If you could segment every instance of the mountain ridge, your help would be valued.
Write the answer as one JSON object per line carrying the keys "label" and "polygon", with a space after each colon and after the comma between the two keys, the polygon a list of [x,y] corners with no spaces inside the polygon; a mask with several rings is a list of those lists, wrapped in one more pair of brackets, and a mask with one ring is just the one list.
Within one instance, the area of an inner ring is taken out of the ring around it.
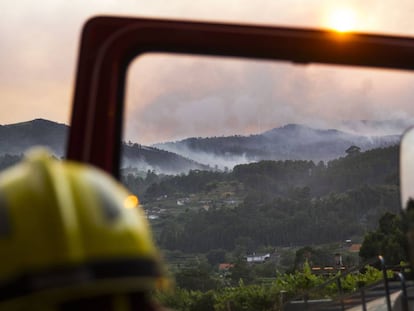
{"label": "mountain ridge", "polygon": [[[369,136],[357,135],[335,129],[321,129],[299,124],[291,123],[283,126],[271,129],[258,134],[211,137],[190,137],[182,140],[160,143],[146,146],[135,143],[123,143],[122,167],[137,167],[143,170],[152,170],[173,174],[184,173],[191,169],[222,169],[231,168],[238,164],[242,164],[266,160],[299,160],[328,161],[345,155],[345,150],[352,145],[358,146],[363,151],[379,147],[385,147],[399,143],[400,135]],[[48,147],[56,156],[61,157],[65,154],[66,142],[70,126],[60,123],[40,118],[13,124],[0,125],[0,154],[21,154],[34,145],[40,145]]]}
{"label": "mountain ridge", "polygon": [[367,150],[379,147],[386,147],[392,145],[398,144],[400,140],[400,135],[372,136],[357,135],[334,129],[320,129],[314,128],[304,125],[292,123],[257,134],[246,136],[235,135],[231,136],[200,138],[189,138],[179,141],[162,143],[152,145],[158,148],[174,152],[193,159],[198,162],[211,165],[212,158],[225,157],[229,159],[227,166],[235,166],[230,163],[232,158],[242,157],[245,159],[238,159],[244,163],[254,162],[262,160],[299,160],[328,161],[345,155],[345,150],[352,145],[357,145],[363,150]]}
{"label": "mountain ridge", "polygon": [[[33,120],[4,125],[0,125],[0,154],[17,155],[21,155],[31,148],[40,145],[46,147],[57,157],[64,157],[66,148],[66,144],[70,126],[45,119],[38,118]],[[191,169],[208,169],[208,166],[197,163],[192,160],[164,150],[159,150],[154,147],[123,143],[122,146],[123,162],[121,165],[128,165],[132,163],[144,171],[153,170],[160,172],[175,174],[185,172]]]}

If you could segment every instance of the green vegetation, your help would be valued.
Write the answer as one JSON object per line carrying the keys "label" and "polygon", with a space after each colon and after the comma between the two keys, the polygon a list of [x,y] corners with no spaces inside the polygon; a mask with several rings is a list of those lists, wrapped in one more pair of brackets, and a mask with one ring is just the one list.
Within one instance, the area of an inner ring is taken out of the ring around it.
{"label": "green vegetation", "polygon": [[[342,158],[327,162],[297,161],[265,161],[237,166],[230,172],[192,170],[188,173],[174,176],[157,174],[153,171],[123,173],[122,181],[131,191],[139,196],[149,218],[157,241],[161,247],[176,285],[174,291],[155,293],[155,299],[164,305],[175,310],[233,310],[281,310],[281,291],[285,300],[297,296],[317,287],[336,275],[336,270],[326,273],[317,274],[312,267],[334,266],[334,254],[340,253],[343,265],[348,268],[356,265],[379,254],[384,256],[388,264],[397,264],[406,259],[405,243],[401,221],[399,215],[398,146],[360,152],[353,152]],[[380,270],[367,266],[363,273],[348,274],[342,281],[343,290],[347,292],[356,291],[360,283],[369,284],[383,277]],[[335,282],[321,290],[314,291],[310,298],[334,297],[338,290]],[[247,263],[246,254],[270,254],[270,259],[259,263]],[[3,155],[0,159],[0,169],[7,167],[20,160],[20,156]],[[347,240],[362,244],[359,255],[348,250]],[[221,263],[228,264],[224,269],[218,269]]]}
{"label": "green vegetation", "polygon": [[[256,284],[246,285],[243,279],[240,279],[237,285],[205,291],[177,288],[173,291],[169,292],[157,292],[154,297],[163,305],[177,310],[186,311],[206,310],[225,311],[229,310],[236,311],[255,311],[259,310],[266,311],[274,311],[281,310],[282,303],[293,297],[299,297],[300,295],[327,282],[326,276],[312,274],[309,264],[305,264],[302,271],[297,271],[293,273],[278,274],[270,284]],[[368,265],[363,273],[348,274],[342,281],[342,288],[344,292],[352,292],[356,291],[360,283],[369,284],[374,283],[382,278],[382,271],[376,269]],[[334,297],[338,292],[337,283],[333,282],[322,290],[313,292],[309,298],[321,298]]]}
{"label": "green vegetation", "polygon": [[222,249],[228,252],[243,251],[249,253],[265,247],[273,247],[315,245],[340,242],[349,239],[360,242],[367,232],[374,229],[378,220],[385,211],[396,213],[399,209],[398,158],[398,146],[357,153],[325,163],[315,164],[311,161],[266,161],[236,166],[232,172],[190,171],[187,175],[171,176],[157,175],[153,172],[147,172],[146,177],[130,175],[124,176],[124,181],[130,190],[138,194],[148,213],[158,213],[152,222],[159,245],[164,249],[177,250],[188,253],[206,253],[213,249]]}
{"label": "green vegetation", "polygon": [[403,225],[400,216],[388,212],[383,215],[379,221],[379,227],[374,231],[369,232],[365,237],[359,255],[366,260],[379,254],[383,256],[388,264],[398,265],[402,261],[407,261],[408,259],[406,251],[407,247],[406,237],[403,232]]}
{"label": "green vegetation", "polygon": [[[280,310],[281,290],[286,300],[318,286],[334,276],[337,270],[319,274],[310,268],[335,265],[334,254],[340,254],[342,264],[347,268],[353,267],[367,259],[382,254],[390,265],[406,259],[400,219],[396,215],[399,211],[398,146],[359,152],[347,152],[346,156],[326,163],[320,162],[316,164],[311,161],[263,161],[237,166],[230,172],[192,170],[188,173],[175,176],[159,175],[149,171],[145,174],[124,176],[124,180],[129,188],[139,195],[150,218],[157,240],[163,251],[176,282],[176,290],[171,293],[157,293],[155,298],[163,304],[177,310]],[[348,292],[356,291],[360,284],[368,284],[381,278],[381,271],[368,266],[363,273],[348,274],[342,281],[342,288]],[[319,298],[332,297],[337,291],[336,282],[312,294]],[[270,254],[269,260],[254,264],[246,262],[246,254]],[[362,243],[361,256],[348,249],[351,242]],[[227,269],[217,269],[220,263],[227,263]]]}

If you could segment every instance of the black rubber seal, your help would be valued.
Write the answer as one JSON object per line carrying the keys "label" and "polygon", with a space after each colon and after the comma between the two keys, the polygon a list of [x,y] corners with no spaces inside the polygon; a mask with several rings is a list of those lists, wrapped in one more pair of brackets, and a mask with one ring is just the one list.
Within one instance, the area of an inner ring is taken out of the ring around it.
{"label": "black rubber seal", "polygon": [[2,193],[0,191],[0,238],[7,237],[11,235],[11,228],[10,217],[8,208],[7,203]]}

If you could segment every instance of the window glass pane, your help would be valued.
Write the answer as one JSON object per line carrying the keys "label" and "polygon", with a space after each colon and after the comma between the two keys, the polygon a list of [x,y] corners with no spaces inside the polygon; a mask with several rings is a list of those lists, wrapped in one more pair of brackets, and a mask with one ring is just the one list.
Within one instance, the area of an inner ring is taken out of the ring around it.
{"label": "window glass pane", "polygon": [[[233,265],[239,261],[265,263],[270,266],[255,267],[252,283],[273,276],[275,270],[284,271],[298,267],[306,259],[304,247],[312,247],[312,265],[324,267],[339,264],[350,268],[371,255],[365,254],[359,258],[358,252],[368,232],[377,229],[380,218],[387,212],[399,214],[398,146],[402,132],[413,123],[414,75],[408,72],[321,65],[300,65],[288,63],[181,55],[149,54],[137,59],[129,69],[121,172],[123,181],[130,190],[139,196],[156,237],[180,283],[183,269],[201,261],[219,274],[226,270],[221,264]],[[337,260],[334,254],[341,254],[341,261]],[[230,276],[229,283],[237,281]],[[187,285],[195,290],[197,285]]]}

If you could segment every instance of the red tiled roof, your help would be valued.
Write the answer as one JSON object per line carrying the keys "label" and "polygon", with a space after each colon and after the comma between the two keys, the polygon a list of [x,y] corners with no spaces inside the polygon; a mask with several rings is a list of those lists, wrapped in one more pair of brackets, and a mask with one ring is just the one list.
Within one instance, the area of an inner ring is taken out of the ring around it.
{"label": "red tiled roof", "polygon": [[234,267],[234,264],[228,263],[222,263],[220,264],[219,265],[219,270],[227,270]]}
{"label": "red tiled roof", "polygon": [[348,251],[353,252],[359,252],[362,245],[363,244],[352,244],[348,249]]}

